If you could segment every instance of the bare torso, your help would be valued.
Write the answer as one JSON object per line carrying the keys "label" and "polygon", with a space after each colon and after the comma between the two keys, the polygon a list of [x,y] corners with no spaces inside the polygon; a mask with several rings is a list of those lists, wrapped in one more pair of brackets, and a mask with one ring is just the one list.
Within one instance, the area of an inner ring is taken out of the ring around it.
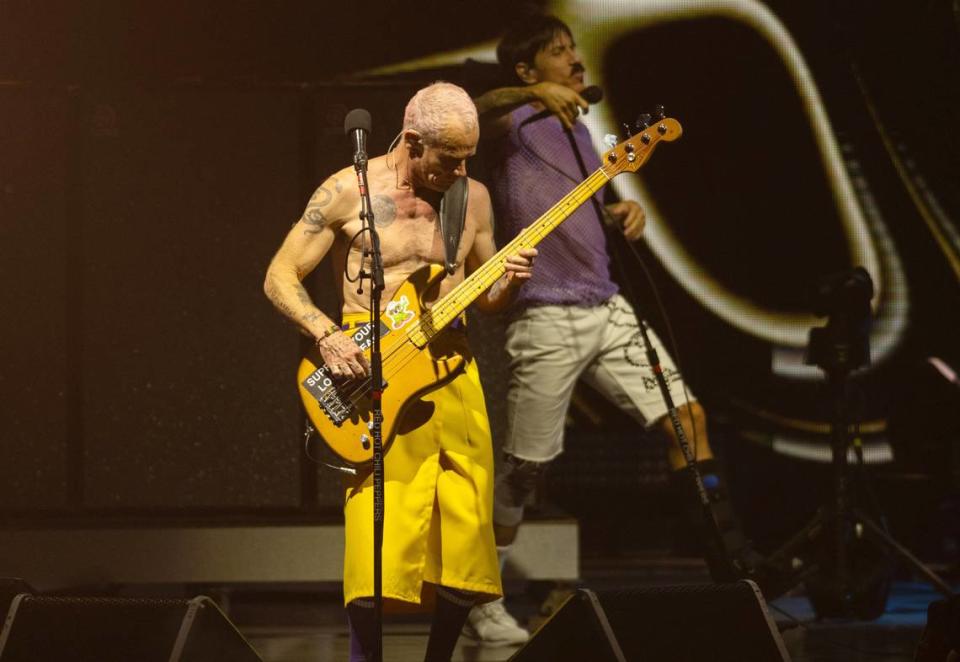
{"label": "bare torso", "polygon": [[[379,234],[384,266],[385,286],[382,300],[384,307],[401,283],[421,267],[431,264],[444,265],[445,255],[438,212],[440,200],[439,193],[419,198],[410,186],[400,186],[396,170],[388,166],[387,158],[382,156],[371,160],[368,167],[368,180],[376,227]],[[359,272],[363,247],[369,247],[369,236],[355,237],[361,228],[359,195],[355,194],[354,203],[336,226],[336,236],[331,252],[338,287],[342,297],[344,313],[361,312],[369,309],[369,284],[364,284],[364,294],[357,294],[357,284],[345,280],[343,267],[345,255],[347,260],[347,272],[353,277]],[[441,297],[464,279],[464,264],[476,237],[478,207],[471,195],[457,256],[457,271],[443,280],[439,293]],[[334,177],[340,186],[356,186],[353,168],[343,170]],[[470,180],[470,194],[479,184]]]}

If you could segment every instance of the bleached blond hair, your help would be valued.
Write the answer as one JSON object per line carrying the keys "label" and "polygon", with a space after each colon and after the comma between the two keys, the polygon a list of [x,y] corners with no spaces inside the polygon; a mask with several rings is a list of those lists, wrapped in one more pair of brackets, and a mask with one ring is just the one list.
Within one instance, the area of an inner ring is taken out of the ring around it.
{"label": "bleached blond hair", "polygon": [[465,129],[472,132],[478,125],[478,117],[476,107],[467,92],[457,85],[440,81],[420,89],[409,101],[405,110],[403,126],[404,130],[412,129],[418,131],[428,144],[436,144],[440,142],[444,129],[448,127],[453,117],[459,118]]}

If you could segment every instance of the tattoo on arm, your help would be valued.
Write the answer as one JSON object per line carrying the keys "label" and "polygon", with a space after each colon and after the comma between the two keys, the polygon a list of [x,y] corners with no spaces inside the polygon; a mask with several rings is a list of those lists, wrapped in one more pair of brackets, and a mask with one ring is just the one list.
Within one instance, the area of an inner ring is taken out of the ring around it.
{"label": "tattoo on arm", "polygon": [[304,230],[304,234],[319,234],[326,226],[328,221],[322,212],[317,209],[308,209],[305,211],[302,221],[309,227]]}
{"label": "tattoo on arm", "polygon": [[322,318],[322,314],[317,309],[315,305],[302,283],[298,283],[294,286],[294,290],[299,301],[307,310],[300,319],[305,323],[310,324]]}
{"label": "tattoo on arm", "polygon": [[[333,196],[329,190],[321,186],[311,198],[303,215],[301,220],[307,227],[304,231],[305,234],[316,234],[322,231],[328,225],[328,219],[322,212],[321,208],[329,204]],[[340,189],[339,183],[335,179],[335,184],[338,190]]]}
{"label": "tattoo on arm", "polygon": [[275,307],[289,320],[298,323],[302,328],[304,324],[310,324],[323,319],[322,313],[316,308],[302,284],[298,283],[291,288],[300,303],[307,308],[307,312],[302,314],[296,311],[289,300],[289,291],[285,285],[281,285],[271,279],[266,285],[266,294]]}
{"label": "tattoo on arm", "polygon": [[491,90],[474,100],[481,119],[499,117],[528,102],[533,96],[526,87],[507,87]]}
{"label": "tattoo on arm", "polygon": [[397,211],[395,202],[390,196],[383,194],[378,194],[372,198],[371,202],[373,210],[375,224],[379,227],[387,227],[395,220]]}
{"label": "tattoo on arm", "polygon": [[313,308],[314,305],[308,293],[301,283],[297,283],[293,287],[297,297],[302,305],[309,308]]}
{"label": "tattoo on arm", "polygon": [[267,286],[267,294],[270,300],[278,310],[284,314],[288,319],[294,319],[296,315],[289,305],[284,301],[279,288],[276,283],[271,280]]}

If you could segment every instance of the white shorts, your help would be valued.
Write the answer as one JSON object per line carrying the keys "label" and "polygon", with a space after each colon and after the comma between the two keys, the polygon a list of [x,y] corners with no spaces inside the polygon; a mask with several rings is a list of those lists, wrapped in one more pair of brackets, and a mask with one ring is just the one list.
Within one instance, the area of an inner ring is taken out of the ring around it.
{"label": "white shorts", "polygon": [[[650,427],[668,412],[647,357],[634,309],[618,294],[596,307],[544,306],[527,308],[508,327],[506,348],[511,364],[511,379],[507,397],[508,429],[504,451],[522,460],[547,463],[562,452],[564,425],[574,386],[581,377],[613,403],[646,427]],[[695,399],[688,389],[686,394],[681,376],[656,334],[649,328],[647,332],[657,352],[675,406],[679,407]]]}

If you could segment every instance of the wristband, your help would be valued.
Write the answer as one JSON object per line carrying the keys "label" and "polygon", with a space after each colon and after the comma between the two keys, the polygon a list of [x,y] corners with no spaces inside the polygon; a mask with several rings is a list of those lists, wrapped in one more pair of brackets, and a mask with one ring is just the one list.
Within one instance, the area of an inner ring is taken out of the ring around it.
{"label": "wristband", "polygon": [[341,331],[341,327],[337,324],[333,324],[328,328],[316,339],[315,344],[319,343],[330,336],[339,331]]}

